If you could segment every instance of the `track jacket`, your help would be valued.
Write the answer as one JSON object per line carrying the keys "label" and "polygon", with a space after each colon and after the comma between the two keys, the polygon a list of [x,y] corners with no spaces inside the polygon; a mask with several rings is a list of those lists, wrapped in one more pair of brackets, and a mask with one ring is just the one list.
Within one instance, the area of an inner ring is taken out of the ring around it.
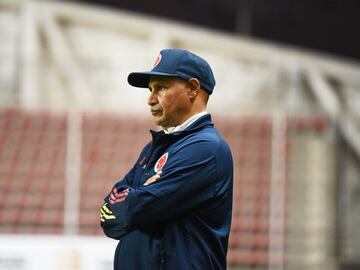
{"label": "track jacket", "polygon": [[[151,131],[153,138],[151,142],[144,147],[136,163],[127,175],[115,185],[113,189],[105,199],[105,203],[101,209],[101,225],[105,234],[109,237],[120,240],[115,252],[114,270],[155,270],[159,269],[174,270],[182,270],[193,269],[197,270],[226,269],[226,258],[232,211],[233,162],[230,149],[214,127],[209,114],[201,117],[183,131],[169,134]],[[155,182],[144,187],[144,182],[160,170],[162,171],[161,177]]]}

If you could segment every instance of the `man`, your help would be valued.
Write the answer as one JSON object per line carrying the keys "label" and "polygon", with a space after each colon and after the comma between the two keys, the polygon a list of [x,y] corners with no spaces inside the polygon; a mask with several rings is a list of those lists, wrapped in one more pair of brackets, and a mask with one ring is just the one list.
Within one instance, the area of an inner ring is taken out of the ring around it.
{"label": "man", "polygon": [[177,49],[167,49],[161,51],[152,70],[148,72],[133,72],[128,77],[128,81],[132,86],[150,89],[148,104],[155,123],[164,129],[158,132],[152,131],[152,141],[145,146],[135,164],[128,174],[114,186],[113,190],[106,198],[100,213],[102,227],[106,235],[120,241],[115,252],[114,268],[124,270],[141,270],[164,269],[174,270],[201,269],[205,270],[216,269],[226,269],[226,258],[232,211],[232,197],[233,165],[231,153],[227,145],[213,126],[210,115],[206,111],[207,100],[214,90],[215,82],[211,68],[206,61],[189,51]]}

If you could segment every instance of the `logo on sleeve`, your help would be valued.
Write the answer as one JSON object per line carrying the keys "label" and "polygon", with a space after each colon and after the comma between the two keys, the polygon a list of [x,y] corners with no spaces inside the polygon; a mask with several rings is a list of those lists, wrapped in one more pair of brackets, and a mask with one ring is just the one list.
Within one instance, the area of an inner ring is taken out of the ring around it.
{"label": "logo on sleeve", "polygon": [[166,163],[168,158],[168,152],[167,152],[161,156],[157,161],[154,167],[154,170],[156,173],[162,169]]}

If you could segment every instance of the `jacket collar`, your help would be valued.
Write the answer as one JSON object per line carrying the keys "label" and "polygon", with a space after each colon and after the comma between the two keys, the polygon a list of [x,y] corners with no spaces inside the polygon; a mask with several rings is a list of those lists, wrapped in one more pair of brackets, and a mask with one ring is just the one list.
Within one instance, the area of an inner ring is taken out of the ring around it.
{"label": "jacket collar", "polygon": [[192,116],[183,123],[177,126],[168,128],[167,131],[165,128],[164,131],[167,135],[168,134],[176,132],[185,130],[187,128],[193,123],[200,118],[206,114],[208,114],[208,112],[204,111],[199,113],[198,113]]}
{"label": "jacket collar", "polygon": [[150,130],[151,134],[152,134],[153,140],[158,140],[162,137],[167,137],[175,139],[179,139],[189,134],[191,134],[199,130],[200,130],[206,126],[212,126],[214,125],[211,118],[211,115],[208,113],[198,119],[183,131],[175,132],[169,134],[165,134],[164,130],[158,131]]}

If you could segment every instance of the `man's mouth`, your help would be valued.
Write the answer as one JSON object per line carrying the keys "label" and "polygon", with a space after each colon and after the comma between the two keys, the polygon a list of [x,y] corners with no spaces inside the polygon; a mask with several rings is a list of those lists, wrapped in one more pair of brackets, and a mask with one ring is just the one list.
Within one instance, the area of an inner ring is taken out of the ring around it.
{"label": "man's mouth", "polygon": [[151,109],[151,113],[153,116],[157,116],[161,114],[163,112],[161,110],[155,109]]}

